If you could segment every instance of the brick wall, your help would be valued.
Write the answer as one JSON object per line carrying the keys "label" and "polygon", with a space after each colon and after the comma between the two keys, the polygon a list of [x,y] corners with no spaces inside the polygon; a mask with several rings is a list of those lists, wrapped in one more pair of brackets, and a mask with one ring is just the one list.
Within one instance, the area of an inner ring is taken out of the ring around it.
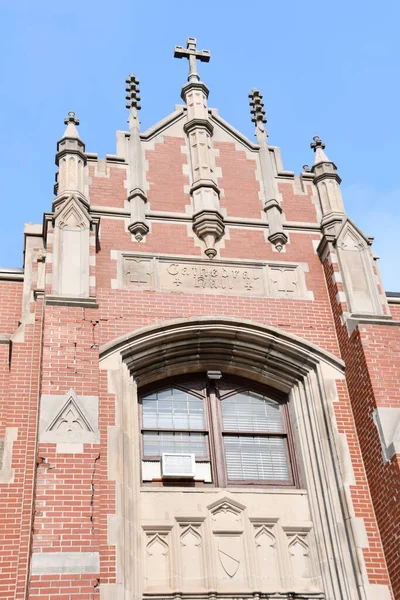
{"label": "brick wall", "polygon": [[[382,514],[390,509],[393,520],[397,514],[390,504],[398,471],[375,463],[376,429],[363,413],[365,403],[369,411],[373,404],[373,389],[386,384],[383,373],[372,374],[377,349],[382,361],[387,360],[388,346],[393,349],[386,373],[394,374],[397,347],[383,330],[378,338],[367,330],[346,340],[340,322],[329,265],[325,263],[325,271],[315,251],[319,232],[291,231],[285,252],[278,254],[266,240],[265,230],[248,227],[228,227],[220,252],[222,258],[302,262],[310,266],[306,276],[307,289],[314,293],[314,300],[301,300],[112,289],[112,280],[117,278],[117,261],[112,257],[111,250],[201,256],[202,249],[189,223],[150,220],[151,230],[144,243],[133,243],[123,218],[102,216],[95,268],[91,266],[91,273],[96,275],[96,298],[100,308],[46,306],[43,316],[41,297],[34,304],[35,322],[25,326],[25,338],[13,346],[11,369],[8,365],[8,345],[0,346],[1,437],[6,426],[18,426],[18,438],[13,451],[14,482],[6,487],[0,485],[2,497],[7,499],[7,514],[0,516],[0,553],[1,557],[0,598],[24,598],[28,579],[27,565],[30,552],[101,552],[101,573],[73,575],[30,575],[28,597],[37,600],[87,600],[99,597],[99,583],[115,583],[115,549],[107,544],[107,515],[115,514],[115,486],[107,478],[107,427],[114,424],[114,397],[109,394],[106,373],[99,370],[99,345],[143,326],[185,317],[222,315],[251,320],[296,334],[345,359],[348,364],[348,379],[338,385],[340,400],[334,408],[340,433],[347,435],[356,481],[351,491],[356,514],[365,520],[369,544],[363,553],[371,583],[388,583],[386,566],[371,500],[372,495],[379,522],[383,532]],[[36,447],[38,403],[41,394],[64,395],[72,387],[78,395],[99,396],[99,444],[85,444],[82,453],[72,454],[58,453],[55,444],[43,443]],[[146,150],[148,165],[149,200],[152,211],[184,212],[190,201],[187,191],[188,179],[184,172],[188,157],[181,150],[185,139],[165,137]],[[259,218],[262,212],[255,162],[231,143],[218,142],[217,164],[221,169],[222,206],[231,217]],[[126,168],[109,166],[102,176],[94,165],[90,165],[91,205],[124,209]],[[317,213],[310,194],[295,194],[292,182],[280,185],[286,219],[315,222]],[[8,296],[2,295],[0,283],[0,313],[7,331],[14,332],[20,315],[21,284],[14,284]],[[385,470],[387,496],[374,500],[378,486],[368,485],[360,445],[368,476],[374,467]],[[395,548],[384,539],[388,562],[393,572]],[[365,453],[369,436],[374,448],[370,462]],[[358,388],[362,390],[360,404],[354,399]],[[51,263],[46,265],[46,273],[51,276]],[[15,305],[9,306],[10,297],[15,298]],[[52,292],[49,280],[45,292]],[[50,242],[46,252],[53,252]]]}
{"label": "brick wall", "polygon": [[[375,535],[379,546],[379,535],[382,541],[395,599],[400,599],[400,511],[399,484],[400,480],[399,457],[395,455],[390,462],[384,464],[379,434],[372,417],[374,409],[380,406],[393,407],[400,407],[399,375],[400,369],[400,328],[395,326],[361,324],[349,337],[347,327],[343,325],[340,317],[346,306],[337,304],[336,295],[342,286],[333,283],[333,271],[338,269],[337,264],[331,263],[327,257],[324,264],[341,352],[346,364],[346,377],[357,434],[357,443],[360,447],[368,482],[367,495],[371,497],[379,528]],[[372,569],[375,555],[375,545],[370,549]]]}

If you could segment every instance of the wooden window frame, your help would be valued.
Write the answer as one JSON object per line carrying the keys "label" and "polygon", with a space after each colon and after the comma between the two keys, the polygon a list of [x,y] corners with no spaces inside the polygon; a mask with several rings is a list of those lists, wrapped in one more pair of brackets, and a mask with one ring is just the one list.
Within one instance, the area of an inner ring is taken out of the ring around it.
{"label": "wooden window frame", "polygon": [[[157,462],[161,460],[161,456],[150,456],[144,454],[144,432],[196,433],[203,434],[206,441],[207,457],[196,457],[196,463],[210,463],[212,482],[186,482],[181,480],[155,481],[142,481],[142,485],[154,485],[192,487],[202,486],[224,488],[228,487],[287,488],[296,488],[300,486],[299,470],[295,458],[294,440],[290,422],[287,397],[283,394],[266,386],[263,386],[245,379],[232,376],[224,376],[224,381],[232,384],[232,389],[226,392],[220,391],[218,380],[208,380],[204,374],[165,379],[155,385],[148,385],[140,390],[138,406],[140,430],[140,461]],[[228,480],[223,437],[227,435],[257,437],[278,437],[284,440],[289,479],[285,481],[279,480]],[[143,428],[143,421],[142,398],[151,393],[155,393],[170,388],[175,388],[199,398],[203,401],[205,426],[203,430],[181,429],[167,429]],[[270,399],[279,404],[282,418],[283,433],[271,432],[250,432],[228,431],[223,429],[222,412],[222,401],[240,392],[254,392]],[[203,391],[198,392],[197,386]]]}
{"label": "wooden window frame", "polygon": [[206,440],[206,455],[201,457],[196,458],[196,462],[211,462],[212,460],[209,443],[210,433],[209,429],[190,429],[184,428],[180,429],[166,428],[152,428],[144,427],[143,420],[143,411],[142,398],[151,393],[155,393],[170,388],[174,388],[196,397],[202,400],[204,413],[204,421],[205,425],[209,424],[210,419],[207,404],[207,398],[206,393],[202,395],[188,387],[183,386],[181,383],[176,383],[172,382],[167,384],[162,385],[162,384],[155,388],[150,388],[140,395],[139,400],[139,418],[141,437],[141,459],[144,461],[155,462],[161,460],[161,455],[146,455],[144,452],[144,433],[182,433],[203,434]]}

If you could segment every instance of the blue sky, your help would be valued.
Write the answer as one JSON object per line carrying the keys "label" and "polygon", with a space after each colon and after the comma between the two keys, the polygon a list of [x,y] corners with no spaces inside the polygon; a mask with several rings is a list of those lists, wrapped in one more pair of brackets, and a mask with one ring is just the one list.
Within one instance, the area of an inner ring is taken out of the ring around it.
{"label": "blue sky", "polygon": [[42,222],[42,213],[52,208],[56,142],[64,131],[63,120],[69,110],[74,109],[81,122],[80,132],[88,150],[103,155],[115,152],[115,130],[126,128],[124,78],[133,71],[141,82],[143,130],[172,111],[175,104],[180,103],[180,89],[187,76],[187,62],[172,59],[174,45],[184,45],[188,36],[197,37],[199,47],[211,50],[211,63],[199,65],[202,78],[210,88],[210,106],[217,107],[222,116],[253,140],[247,94],[255,86],[263,92],[271,144],[280,145],[285,168],[299,173],[303,164],[313,162],[309,142],[316,133],[325,141],[327,154],[338,166],[347,213],[367,235],[375,236],[374,251],[381,257],[380,265],[386,289],[400,292],[400,273],[397,242],[400,230],[400,183],[398,175],[400,125],[399,120],[400,70],[398,25],[400,18],[400,4],[394,0],[376,2],[360,0],[310,3],[293,0],[246,2],[231,0],[168,2],[161,0],[70,0],[66,3],[59,0],[0,0],[0,195],[2,206],[0,229],[0,266],[22,266],[23,222]]}

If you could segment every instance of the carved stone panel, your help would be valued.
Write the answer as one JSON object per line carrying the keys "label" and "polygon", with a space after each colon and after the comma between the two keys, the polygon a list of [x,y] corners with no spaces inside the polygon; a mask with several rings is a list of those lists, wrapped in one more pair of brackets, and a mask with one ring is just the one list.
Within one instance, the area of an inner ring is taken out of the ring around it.
{"label": "carved stone panel", "polygon": [[[41,399],[39,430],[39,441],[52,443],[63,444],[63,449],[68,451],[66,445],[71,445],[71,451],[74,450],[73,444],[81,445],[85,443],[98,443],[99,439],[98,422],[98,398],[94,396],[77,396],[74,390],[70,390],[66,395],[43,395]],[[75,451],[79,451],[78,447],[75,447]]]}
{"label": "carved stone panel", "polygon": [[236,585],[245,583],[245,560],[244,551],[243,534],[227,534],[219,534],[215,535],[215,544],[217,556],[217,575],[218,581],[225,585],[228,582]]}
{"label": "carved stone panel", "polygon": [[146,532],[145,557],[145,587],[147,591],[160,589],[167,592],[171,587],[171,573],[170,554],[169,533],[163,532]]}
{"label": "carved stone panel", "polygon": [[267,591],[272,588],[276,588],[280,578],[279,570],[278,551],[277,549],[278,545],[276,535],[274,530],[274,526],[265,524],[255,526],[254,539],[256,550],[258,574],[258,580],[260,591]]}
{"label": "carved stone panel", "polygon": [[372,257],[370,250],[363,236],[349,223],[347,223],[340,234],[338,239],[337,246],[339,261],[344,287],[349,308],[351,312],[359,314],[382,314],[382,306],[379,299],[378,288],[378,283],[374,273]]}
{"label": "carved stone panel", "polygon": [[312,294],[306,290],[305,274],[308,270],[308,266],[303,263],[275,263],[232,261],[207,261],[200,259],[190,259],[179,257],[167,257],[163,256],[153,257],[145,255],[132,255],[122,253],[119,264],[119,279],[113,283],[114,287],[121,287],[126,289],[163,291],[181,293],[221,294],[303,299],[312,299]]}
{"label": "carved stone panel", "polygon": [[124,285],[128,288],[136,288],[142,290],[147,290],[154,289],[155,284],[154,279],[154,263],[150,258],[128,257],[124,257],[123,273]]}
{"label": "carved stone panel", "polygon": [[302,289],[303,283],[299,275],[299,270],[297,266],[293,265],[269,265],[267,266],[271,297],[301,298],[304,294],[304,290]]}
{"label": "carved stone panel", "polygon": [[200,527],[192,524],[186,525],[181,524],[180,541],[181,567],[182,570],[181,575],[183,589],[191,589],[205,586],[204,558],[203,557],[203,542]]}

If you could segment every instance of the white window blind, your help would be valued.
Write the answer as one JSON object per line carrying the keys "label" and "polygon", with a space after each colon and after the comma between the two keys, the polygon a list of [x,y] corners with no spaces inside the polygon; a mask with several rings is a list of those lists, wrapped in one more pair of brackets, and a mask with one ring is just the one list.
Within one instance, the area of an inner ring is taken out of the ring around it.
{"label": "white window blind", "polygon": [[203,400],[184,391],[174,388],[168,388],[168,389],[145,396],[142,400],[143,412],[143,427],[147,429],[172,429],[179,430],[186,429],[190,430],[194,429],[204,429],[204,413]]}
{"label": "white window blind", "polygon": [[289,476],[285,446],[285,442],[283,438],[270,437],[241,436],[224,436],[224,443],[228,480],[264,480],[289,481]]}
{"label": "white window blind", "polygon": [[197,433],[175,432],[143,432],[144,456],[160,456],[164,453],[192,453],[199,457],[206,457],[207,454],[205,434]]}
{"label": "white window blind", "polygon": [[[224,435],[223,435],[228,480],[236,481],[251,480],[276,481],[290,481],[286,450],[285,434],[283,425],[280,405],[272,400],[259,394],[248,391],[242,391],[222,400],[222,416]],[[238,431],[237,435],[231,434]]]}
{"label": "white window blind", "polygon": [[283,433],[283,429],[280,408],[279,404],[261,395],[247,391],[236,394],[223,400],[222,403],[222,409],[223,429],[229,431],[254,432],[270,432]]}

